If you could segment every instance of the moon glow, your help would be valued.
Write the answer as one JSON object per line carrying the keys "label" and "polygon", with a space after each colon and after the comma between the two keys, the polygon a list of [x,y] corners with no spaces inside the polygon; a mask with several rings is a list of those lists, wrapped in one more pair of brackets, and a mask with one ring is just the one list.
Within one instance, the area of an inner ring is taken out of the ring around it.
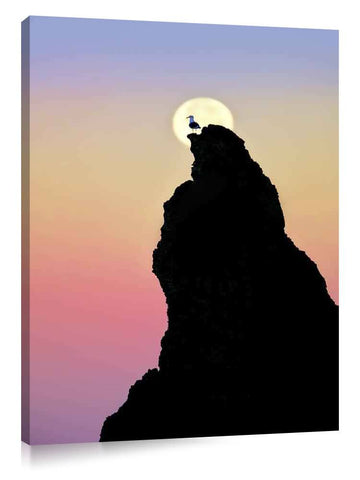
{"label": "moon glow", "polygon": [[189,121],[186,117],[193,115],[195,121],[199,124],[201,128],[210,124],[221,125],[227,128],[233,129],[233,117],[229,109],[224,104],[217,100],[206,97],[198,97],[186,101],[178,107],[173,116],[173,130],[175,135],[182,144],[189,146],[190,142],[186,135],[192,132],[189,126]]}

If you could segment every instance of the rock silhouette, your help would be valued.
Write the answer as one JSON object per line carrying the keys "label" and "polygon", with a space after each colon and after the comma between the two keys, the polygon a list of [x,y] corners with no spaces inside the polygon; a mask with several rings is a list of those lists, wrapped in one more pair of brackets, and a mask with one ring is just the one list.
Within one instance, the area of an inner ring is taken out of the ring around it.
{"label": "rock silhouette", "polygon": [[164,204],[164,223],[161,229],[161,238],[153,254],[153,271],[158,278],[168,304],[168,328],[162,340],[159,368],[150,370],[130,388],[127,401],[103,423],[100,441],[178,437],[330,430],[338,430],[338,308],[328,294],[326,284],[315,263],[302,251],[298,249],[284,231],[284,218],[276,189],[248,153],[243,140],[230,130],[220,126],[208,125],[200,135],[190,134],[191,148],[195,158],[192,168],[192,179],[177,187],[171,199]]}

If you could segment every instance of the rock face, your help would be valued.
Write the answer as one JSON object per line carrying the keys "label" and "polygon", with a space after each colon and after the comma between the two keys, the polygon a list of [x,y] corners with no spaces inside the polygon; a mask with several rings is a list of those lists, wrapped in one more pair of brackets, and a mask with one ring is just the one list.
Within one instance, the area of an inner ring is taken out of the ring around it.
{"label": "rock face", "polygon": [[315,263],[293,244],[284,231],[284,218],[275,187],[249,155],[241,139],[224,127],[208,125],[200,135],[190,134],[191,148],[195,158],[192,168],[192,178],[178,187],[170,200],[164,204],[164,224],[161,230],[161,239],[153,254],[153,269],[165,294],[168,307],[168,329],[163,337],[158,369],[150,370],[131,387],[127,401],[118,411],[105,420],[99,441],[176,437],[326,430],[338,430],[338,308],[327,293],[326,284]]}

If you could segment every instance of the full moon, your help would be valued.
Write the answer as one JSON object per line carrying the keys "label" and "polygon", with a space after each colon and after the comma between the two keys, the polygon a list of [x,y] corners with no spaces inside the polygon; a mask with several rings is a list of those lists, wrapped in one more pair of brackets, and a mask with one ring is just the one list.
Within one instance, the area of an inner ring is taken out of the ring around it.
{"label": "full moon", "polygon": [[173,118],[173,130],[178,140],[187,146],[189,146],[190,142],[186,135],[192,132],[189,126],[189,121],[186,117],[193,115],[195,121],[199,124],[201,128],[210,124],[221,125],[227,128],[233,129],[233,117],[229,109],[224,104],[217,100],[205,97],[200,97],[188,100],[179,106],[175,112]]}

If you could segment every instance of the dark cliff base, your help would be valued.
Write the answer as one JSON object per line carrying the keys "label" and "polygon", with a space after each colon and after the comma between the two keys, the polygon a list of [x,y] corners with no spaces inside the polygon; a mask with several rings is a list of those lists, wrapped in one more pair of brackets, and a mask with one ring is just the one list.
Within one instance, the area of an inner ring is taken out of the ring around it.
{"label": "dark cliff base", "polygon": [[168,329],[163,337],[158,369],[150,370],[131,387],[127,401],[118,411],[106,419],[102,428],[100,441],[178,437],[328,430],[338,430],[338,308],[328,294],[325,282],[315,263],[294,245],[284,232],[284,220],[276,189],[249,155],[242,140],[231,131],[219,126],[209,125],[200,135],[190,134],[191,149],[195,157],[192,172],[193,181],[187,181],[176,189],[172,198],[164,204],[164,224],[161,230],[161,238],[153,255],[153,270],[159,280],[168,304]]}

